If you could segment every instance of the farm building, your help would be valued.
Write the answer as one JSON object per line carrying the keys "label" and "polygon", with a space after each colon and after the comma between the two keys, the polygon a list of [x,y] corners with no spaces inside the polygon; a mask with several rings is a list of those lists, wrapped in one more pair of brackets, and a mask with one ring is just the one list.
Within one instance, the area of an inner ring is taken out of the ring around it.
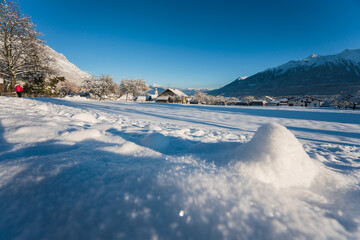
{"label": "farm building", "polygon": [[183,104],[187,103],[187,95],[181,91],[180,90],[168,88],[157,97],[156,102],[165,103],[183,103]]}
{"label": "farm building", "polygon": [[289,100],[288,105],[291,106],[311,107],[320,107],[322,105],[323,101],[319,99],[307,96],[308,97],[299,97]]}
{"label": "farm building", "polygon": [[279,106],[287,106],[288,105],[288,101],[290,101],[286,98],[282,98],[284,99],[280,99],[279,102]]}

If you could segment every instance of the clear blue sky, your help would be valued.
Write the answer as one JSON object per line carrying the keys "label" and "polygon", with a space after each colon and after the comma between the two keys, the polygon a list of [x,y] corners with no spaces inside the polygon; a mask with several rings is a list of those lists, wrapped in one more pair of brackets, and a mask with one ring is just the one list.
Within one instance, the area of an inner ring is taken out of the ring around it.
{"label": "clear blue sky", "polygon": [[125,78],[143,78],[149,85],[154,83],[176,87],[202,87],[217,88],[229,83],[239,76],[249,76],[265,69],[279,65],[288,61],[304,58],[313,53],[322,55],[338,53],[347,48],[354,49],[360,48],[360,0],[249,0],[245,1],[213,0],[104,0],[100,1],[84,0],[18,0],[24,13],[31,16],[39,31],[45,34],[44,38],[51,47],[65,55],[70,61],[91,74],[110,74],[118,81]]}

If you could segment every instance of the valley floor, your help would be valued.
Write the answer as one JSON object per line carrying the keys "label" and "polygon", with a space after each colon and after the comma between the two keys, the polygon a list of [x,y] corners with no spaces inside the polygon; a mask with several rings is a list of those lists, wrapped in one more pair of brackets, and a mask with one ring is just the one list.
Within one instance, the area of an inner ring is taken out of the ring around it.
{"label": "valley floor", "polygon": [[269,107],[228,107],[106,101],[92,101],[84,99],[52,99],[48,98],[26,99],[0,97],[0,239],[295,239],[360,239],[360,111]]}

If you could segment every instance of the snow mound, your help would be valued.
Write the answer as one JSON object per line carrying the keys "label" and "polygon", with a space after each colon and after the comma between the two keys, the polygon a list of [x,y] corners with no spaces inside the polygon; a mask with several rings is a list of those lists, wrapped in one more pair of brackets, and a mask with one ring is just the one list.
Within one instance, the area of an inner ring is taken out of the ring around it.
{"label": "snow mound", "polygon": [[166,149],[169,145],[169,138],[160,133],[151,133],[142,139],[141,142],[143,146],[150,148],[154,150],[159,151]]}
{"label": "snow mound", "polygon": [[8,133],[7,141],[11,143],[15,143],[19,142],[28,143],[43,142],[53,138],[57,135],[56,129],[53,129],[53,127],[42,125],[44,126],[38,126],[20,127],[16,130],[13,132]]}
{"label": "snow mound", "polygon": [[79,142],[90,139],[97,139],[101,137],[102,136],[100,132],[98,130],[94,129],[90,129],[86,130],[83,130],[71,132],[67,132],[61,135],[62,139],[66,141],[77,142]]}
{"label": "snow mound", "polygon": [[134,152],[138,152],[141,148],[141,147],[132,142],[127,142],[125,143],[121,146],[119,148],[117,152],[120,153],[127,155],[130,155],[136,153]]}
{"label": "snow mound", "polygon": [[314,179],[320,171],[320,167],[309,157],[303,148],[301,143],[297,139],[288,129],[281,125],[273,123],[269,123],[260,127],[250,142],[239,147],[236,155],[242,160],[238,166],[252,176],[263,182],[271,184],[277,188],[296,187],[310,187]]}
{"label": "snow mound", "polygon": [[81,121],[87,122],[90,123],[96,123],[97,121],[97,120],[92,114],[88,113],[81,113],[74,115],[73,118],[74,119]]}

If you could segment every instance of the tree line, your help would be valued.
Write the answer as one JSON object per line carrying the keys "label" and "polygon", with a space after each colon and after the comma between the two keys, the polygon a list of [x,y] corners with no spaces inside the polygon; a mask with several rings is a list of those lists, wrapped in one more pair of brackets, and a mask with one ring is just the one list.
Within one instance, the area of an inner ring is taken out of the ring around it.
{"label": "tree line", "polygon": [[113,78],[109,75],[104,75],[100,76],[94,76],[84,81],[82,87],[85,92],[90,94],[90,97],[93,97],[102,100],[107,97],[111,97],[118,98],[126,94],[126,99],[128,99],[130,94],[133,97],[145,94],[146,92],[150,90],[146,84],[144,80],[140,79],[122,80],[120,84],[115,83]]}

